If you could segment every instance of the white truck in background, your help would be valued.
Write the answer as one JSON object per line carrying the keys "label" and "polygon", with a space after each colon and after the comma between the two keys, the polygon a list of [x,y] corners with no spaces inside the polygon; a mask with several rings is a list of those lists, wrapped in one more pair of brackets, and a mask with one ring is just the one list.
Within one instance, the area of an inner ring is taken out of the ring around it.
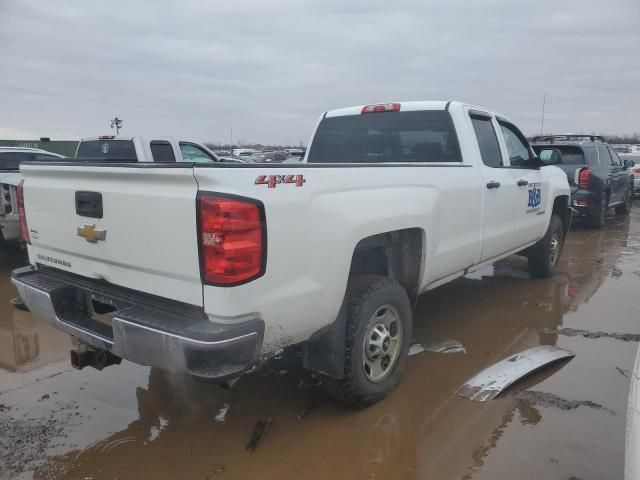
{"label": "white truck in background", "polygon": [[76,160],[85,162],[142,163],[150,162],[163,163],[219,163],[223,162],[238,163],[243,163],[231,157],[219,156],[200,143],[163,136],[144,137],[140,136],[107,135],[102,136],[83,138],[78,144],[76,151]]}
{"label": "white truck in background", "polygon": [[[322,374],[326,390],[352,407],[364,407],[382,399],[400,382],[412,337],[412,311],[418,295],[516,252],[527,256],[532,277],[549,277],[557,264],[571,220],[568,180],[560,168],[545,165],[533,152],[524,136],[510,120],[488,109],[445,101],[375,104],[328,111],[321,116],[301,164],[260,164],[123,162],[24,164],[20,214],[31,265],[14,271],[12,279],[29,310],[79,339],[82,347],[72,352],[72,363],[79,368],[90,365],[100,368],[123,359],[222,383],[237,378],[277,350],[296,345],[302,349],[304,366]],[[154,145],[144,143],[134,148],[152,151]]]}

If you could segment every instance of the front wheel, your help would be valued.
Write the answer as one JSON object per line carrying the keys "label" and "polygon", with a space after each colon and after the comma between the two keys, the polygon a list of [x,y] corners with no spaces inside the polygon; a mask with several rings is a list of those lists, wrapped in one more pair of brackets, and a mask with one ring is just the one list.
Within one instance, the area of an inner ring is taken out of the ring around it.
{"label": "front wheel", "polygon": [[564,241],[564,230],[561,218],[557,215],[553,213],[547,231],[544,237],[531,248],[528,254],[528,264],[530,273],[533,278],[546,278],[553,275],[563,249]]}
{"label": "front wheel", "polygon": [[345,348],[345,366],[344,377],[340,379],[325,377],[322,385],[329,394],[344,404],[353,408],[364,408],[381,400],[391,392],[399,382],[404,369],[412,336],[412,308],[406,292],[400,284],[388,278],[382,277],[364,277],[356,277],[349,282],[347,297],[347,320]]}
{"label": "front wheel", "polygon": [[626,195],[624,203],[622,205],[615,207],[616,214],[628,214],[630,211],[632,207],[633,201],[633,192],[631,188],[629,188]]}

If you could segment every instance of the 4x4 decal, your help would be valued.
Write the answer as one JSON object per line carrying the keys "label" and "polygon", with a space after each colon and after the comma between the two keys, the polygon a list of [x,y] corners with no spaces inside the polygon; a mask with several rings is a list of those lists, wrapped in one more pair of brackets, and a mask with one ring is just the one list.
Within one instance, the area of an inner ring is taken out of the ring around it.
{"label": "4x4 decal", "polygon": [[259,176],[255,181],[255,185],[266,185],[270,188],[275,188],[279,184],[295,184],[296,187],[302,187],[306,181],[301,173],[300,175],[263,175]]}

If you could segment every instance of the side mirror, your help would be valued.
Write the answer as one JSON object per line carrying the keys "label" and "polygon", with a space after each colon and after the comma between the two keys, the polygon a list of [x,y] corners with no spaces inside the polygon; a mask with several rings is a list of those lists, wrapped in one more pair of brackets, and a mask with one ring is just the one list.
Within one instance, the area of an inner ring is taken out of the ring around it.
{"label": "side mirror", "polygon": [[624,168],[627,169],[631,168],[635,166],[635,161],[634,161],[630,159],[624,159],[623,162]]}
{"label": "side mirror", "polygon": [[539,152],[539,158],[541,162],[545,165],[557,165],[562,163],[562,155],[559,149],[547,148],[549,149],[544,149]]}

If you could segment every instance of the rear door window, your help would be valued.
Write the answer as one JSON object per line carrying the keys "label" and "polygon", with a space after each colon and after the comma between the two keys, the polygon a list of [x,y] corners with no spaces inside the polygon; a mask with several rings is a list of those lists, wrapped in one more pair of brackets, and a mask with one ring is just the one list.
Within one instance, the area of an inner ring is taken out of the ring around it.
{"label": "rear door window", "polygon": [[617,153],[617,152],[609,147],[609,152],[612,160],[612,164],[616,166],[620,167],[622,166],[622,162]]}
{"label": "rear door window", "polygon": [[207,153],[206,151],[194,144],[188,143],[180,143],[180,148],[183,159],[182,162],[205,163],[211,163],[216,161],[214,157]]}
{"label": "rear door window", "polygon": [[483,163],[488,166],[496,168],[503,166],[503,159],[496,133],[494,127],[490,118],[472,117],[472,122],[478,143]]}
{"label": "rear door window", "polygon": [[319,124],[307,157],[308,163],[376,163],[399,162],[461,162],[461,156],[454,126],[448,111],[431,111],[381,112],[325,118]]}
{"label": "rear door window", "polygon": [[150,146],[154,162],[165,163],[175,163],[176,160],[172,145],[166,141],[151,141]]}
{"label": "rear door window", "polygon": [[599,165],[602,167],[612,166],[613,162],[606,146],[599,145],[597,148],[598,152],[599,160]]}
{"label": "rear door window", "polygon": [[129,140],[90,140],[88,141],[82,141],[79,145],[76,154],[76,158],[80,160],[100,162],[137,162],[137,157],[133,141]]}

